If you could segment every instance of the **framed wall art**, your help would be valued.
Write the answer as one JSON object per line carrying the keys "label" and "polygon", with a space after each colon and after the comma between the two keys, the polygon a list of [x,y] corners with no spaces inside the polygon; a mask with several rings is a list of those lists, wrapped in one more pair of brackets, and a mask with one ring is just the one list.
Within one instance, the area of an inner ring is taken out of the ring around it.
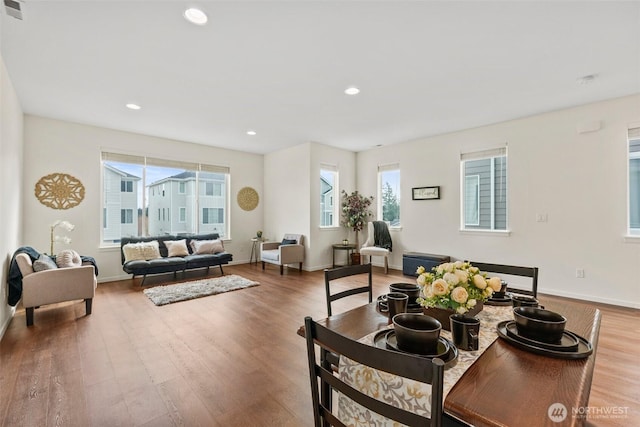
{"label": "framed wall art", "polygon": [[440,199],[440,186],[432,186],[430,187],[418,187],[412,188],[412,200],[427,200]]}

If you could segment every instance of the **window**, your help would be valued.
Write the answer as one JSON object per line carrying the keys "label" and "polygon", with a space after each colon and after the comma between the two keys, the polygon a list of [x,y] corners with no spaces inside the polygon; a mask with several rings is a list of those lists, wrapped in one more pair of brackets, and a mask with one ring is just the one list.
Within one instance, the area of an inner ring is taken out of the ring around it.
{"label": "window", "polygon": [[132,224],[133,222],[133,209],[121,209],[121,223],[124,224]]}
{"label": "window", "polygon": [[392,227],[398,227],[401,225],[400,220],[400,168],[398,164],[391,164],[389,165],[383,165],[378,167],[378,218],[386,222]]}
{"label": "window", "polygon": [[216,224],[216,223],[220,224],[224,222],[224,210],[217,208],[203,208],[203,224]]}
{"label": "window", "polygon": [[121,183],[121,192],[125,192],[129,193],[133,192],[133,181],[131,180],[122,180]]}
{"label": "window", "polygon": [[506,147],[497,149],[461,154],[461,207],[462,229],[473,230],[507,230],[507,151]]}
{"label": "window", "polygon": [[640,235],[640,127],[629,129],[628,134],[629,172],[629,235]]}
{"label": "window", "polygon": [[[117,244],[123,236],[154,236],[167,234],[176,235],[216,232],[223,238],[229,237],[230,224],[227,213],[230,205],[229,185],[230,179],[229,168],[197,163],[191,163],[140,156],[102,152],[103,198],[103,214],[102,243],[106,245]],[[213,209],[206,224],[199,213],[205,212],[201,208]],[[178,196],[191,190],[192,197]],[[118,212],[122,220],[118,222]],[[209,197],[203,197],[208,191]],[[122,213],[125,209],[129,213]]]}
{"label": "window", "polygon": [[338,225],[334,223],[335,218],[339,218],[338,207],[334,202],[338,189],[338,171],[336,166],[326,165],[321,165],[320,174],[320,227],[332,227]]}

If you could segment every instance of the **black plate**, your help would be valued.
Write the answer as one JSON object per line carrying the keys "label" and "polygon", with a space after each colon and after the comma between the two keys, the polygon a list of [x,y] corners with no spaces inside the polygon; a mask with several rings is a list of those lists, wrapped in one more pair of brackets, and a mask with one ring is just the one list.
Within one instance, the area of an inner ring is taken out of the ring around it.
{"label": "black plate", "polygon": [[[445,358],[449,351],[449,342],[443,337],[439,337],[438,341],[437,350],[435,354],[420,353],[415,353],[426,357],[433,358],[437,357],[442,359]],[[396,335],[394,330],[387,332],[386,339],[387,348],[401,352],[409,352],[404,350],[398,345]]]}
{"label": "black plate", "polygon": [[[395,336],[395,330],[386,329],[377,333],[374,337],[374,346],[385,349],[407,354],[412,354],[416,356],[428,358],[433,358],[433,356],[426,356],[424,355],[406,352],[400,349],[394,349],[388,346],[387,336],[392,332]],[[458,357],[458,349],[451,341],[441,336],[440,339],[445,340],[449,346],[449,351],[445,356],[441,358],[445,364],[445,369],[448,369],[456,365]]]}
{"label": "black plate", "polygon": [[510,295],[505,293],[504,297],[499,298],[495,297],[491,297],[483,304],[487,305],[494,306],[505,306],[512,305],[512,300]]}
{"label": "black plate", "polygon": [[573,351],[574,352],[579,350],[579,338],[573,333],[565,330],[559,343],[548,343],[529,338],[519,333],[515,321],[511,321],[505,325],[506,330],[506,334],[515,339],[528,344],[545,348],[552,350],[569,352]]}
{"label": "black plate", "polygon": [[559,358],[572,359],[580,359],[585,358],[593,353],[593,346],[589,341],[578,335],[567,331],[564,333],[569,333],[578,340],[578,348],[574,351],[559,351],[543,347],[543,345],[550,345],[547,343],[543,343],[527,339],[527,341],[522,340],[522,337],[518,335],[513,336],[508,333],[507,325],[515,321],[501,321],[496,327],[498,335],[509,343],[521,349],[542,355]]}

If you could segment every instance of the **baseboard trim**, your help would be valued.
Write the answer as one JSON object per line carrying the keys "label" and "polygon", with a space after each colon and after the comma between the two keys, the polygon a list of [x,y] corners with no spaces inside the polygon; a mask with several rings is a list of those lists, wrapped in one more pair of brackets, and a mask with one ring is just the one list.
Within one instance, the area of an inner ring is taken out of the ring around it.
{"label": "baseboard trim", "polygon": [[6,318],[0,328],[0,340],[2,340],[3,336],[9,325],[12,320],[13,316],[15,315],[16,307],[14,306],[6,306],[9,307],[9,311],[10,315],[6,317]]}

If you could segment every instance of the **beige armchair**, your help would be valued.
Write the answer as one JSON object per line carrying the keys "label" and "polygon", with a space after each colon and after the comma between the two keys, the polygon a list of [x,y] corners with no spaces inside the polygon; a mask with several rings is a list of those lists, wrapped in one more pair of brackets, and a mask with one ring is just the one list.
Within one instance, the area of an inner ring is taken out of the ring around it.
{"label": "beige armchair", "polygon": [[301,272],[304,259],[304,254],[303,235],[299,234],[285,234],[283,240],[290,240],[292,243],[283,244],[282,242],[265,242],[261,243],[261,253],[262,269],[265,270],[265,263],[275,264],[280,266],[280,273],[282,276],[284,265],[290,264],[299,263],[299,271]]}
{"label": "beige armchair", "polygon": [[34,317],[34,308],[44,305],[56,303],[84,299],[86,306],[86,314],[90,316],[92,309],[92,302],[95,292],[97,282],[94,267],[90,265],[84,265],[76,267],[60,268],[35,272],[30,258],[27,254],[21,253],[16,256],[16,261],[22,275],[22,303],[26,311],[26,320],[27,326],[33,325]]}

